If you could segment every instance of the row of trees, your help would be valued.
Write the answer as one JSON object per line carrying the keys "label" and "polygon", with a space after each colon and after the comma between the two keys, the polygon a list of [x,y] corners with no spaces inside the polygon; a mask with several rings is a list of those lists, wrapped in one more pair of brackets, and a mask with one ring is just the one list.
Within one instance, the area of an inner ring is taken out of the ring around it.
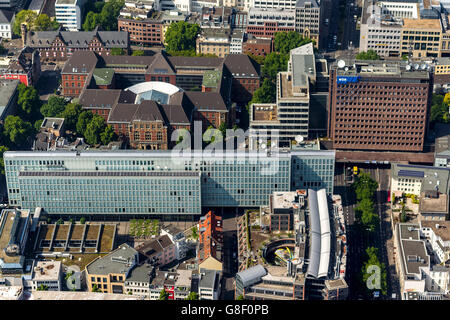
{"label": "row of trees", "polygon": [[111,0],[107,2],[97,2],[87,1],[84,9],[87,13],[86,17],[82,26],[84,31],[90,31],[94,30],[97,26],[101,26],[103,30],[110,31],[116,31],[118,28],[118,21],[117,19],[119,15],[121,10],[125,4],[124,0]]}
{"label": "row of trees", "polygon": [[59,23],[55,20],[50,19],[46,14],[40,14],[38,15],[35,11],[31,10],[23,10],[16,14],[13,26],[13,33],[18,36],[22,35],[21,34],[21,24],[26,22],[28,30],[37,31],[49,31],[58,29]]}
{"label": "row of trees", "polygon": [[356,55],[356,59],[361,60],[380,60],[380,56],[373,50],[372,49],[365,52],[361,52]]}
{"label": "row of trees", "polygon": [[[199,298],[198,293],[196,292],[191,291],[185,299],[186,300],[198,300]],[[169,293],[163,289],[162,289],[160,293],[159,300],[168,300],[169,296]]]}

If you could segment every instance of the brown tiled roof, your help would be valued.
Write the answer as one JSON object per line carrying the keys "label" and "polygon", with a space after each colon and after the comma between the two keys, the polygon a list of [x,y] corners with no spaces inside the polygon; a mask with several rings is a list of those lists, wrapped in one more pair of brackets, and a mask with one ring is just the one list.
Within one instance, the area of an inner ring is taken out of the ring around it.
{"label": "brown tiled roof", "polygon": [[80,97],[79,103],[85,108],[94,108],[111,109],[119,102],[119,98],[121,94],[121,90],[114,90],[92,89],[85,89]]}
{"label": "brown tiled roof", "polygon": [[174,56],[170,56],[172,57],[168,57],[168,59],[172,65],[176,68],[181,67],[199,67],[216,68],[220,66],[223,62],[223,58],[209,57],[194,57]]}
{"label": "brown tiled roof", "polygon": [[82,74],[91,73],[96,66],[98,60],[97,56],[94,52],[90,51],[75,51],[67,62],[65,64],[62,73],[78,73]]}
{"label": "brown tiled roof", "polygon": [[128,104],[120,103],[115,106],[112,110],[108,118],[108,122],[124,122],[129,123],[133,121],[139,120],[146,121],[165,121],[158,106],[156,102],[148,100],[143,100],[140,105],[134,104]]}
{"label": "brown tiled roof", "polygon": [[181,104],[177,105],[162,105],[163,111],[167,118],[168,119],[166,120],[172,124],[190,124],[190,122],[187,116],[186,115],[185,111],[181,105]]}
{"label": "brown tiled roof", "polygon": [[200,111],[205,110],[218,111],[227,112],[227,107],[220,93],[216,92],[206,92],[192,91],[190,92],[185,92],[186,96],[187,96],[194,106],[196,108]]}
{"label": "brown tiled roof", "polygon": [[248,55],[244,54],[230,54],[225,57],[224,63],[233,76],[238,77],[259,77],[259,65],[253,61]]}
{"label": "brown tiled roof", "polygon": [[131,91],[127,90],[122,90],[119,97],[119,103],[134,103],[136,99],[136,94]]}

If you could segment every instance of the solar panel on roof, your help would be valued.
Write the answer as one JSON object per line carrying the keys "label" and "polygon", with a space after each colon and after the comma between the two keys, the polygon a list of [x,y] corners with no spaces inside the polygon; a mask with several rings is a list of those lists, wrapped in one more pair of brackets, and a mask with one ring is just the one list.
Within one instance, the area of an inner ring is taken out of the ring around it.
{"label": "solar panel on roof", "polygon": [[424,172],[422,171],[403,170],[399,170],[399,171],[398,175],[401,176],[418,177],[423,178],[424,176]]}

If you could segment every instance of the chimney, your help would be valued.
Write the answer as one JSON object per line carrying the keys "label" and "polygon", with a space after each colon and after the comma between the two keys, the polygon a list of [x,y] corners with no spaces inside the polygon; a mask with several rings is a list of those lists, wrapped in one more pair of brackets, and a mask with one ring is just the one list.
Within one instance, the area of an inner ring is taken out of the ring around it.
{"label": "chimney", "polygon": [[27,25],[24,23],[21,24],[21,28],[22,44],[24,48],[26,46],[27,30]]}

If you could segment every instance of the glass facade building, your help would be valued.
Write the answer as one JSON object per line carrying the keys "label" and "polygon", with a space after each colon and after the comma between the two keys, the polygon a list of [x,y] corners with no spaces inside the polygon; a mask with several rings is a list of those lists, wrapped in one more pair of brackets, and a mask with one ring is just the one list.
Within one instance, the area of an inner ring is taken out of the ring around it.
{"label": "glass facade building", "polygon": [[308,188],[315,189],[325,188],[330,195],[333,190],[334,163],[335,155],[334,151],[302,151],[282,152],[270,155],[254,152],[244,152],[231,154],[219,153],[213,155],[202,152],[180,155],[176,155],[171,151],[152,151],[122,150],[121,151],[47,152],[6,152],[4,156],[6,177],[10,205],[30,209],[42,206],[49,214],[131,214],[184,215],[201,214],[202,207],[257,207],[268,204],[269,196],[274,192]]}

